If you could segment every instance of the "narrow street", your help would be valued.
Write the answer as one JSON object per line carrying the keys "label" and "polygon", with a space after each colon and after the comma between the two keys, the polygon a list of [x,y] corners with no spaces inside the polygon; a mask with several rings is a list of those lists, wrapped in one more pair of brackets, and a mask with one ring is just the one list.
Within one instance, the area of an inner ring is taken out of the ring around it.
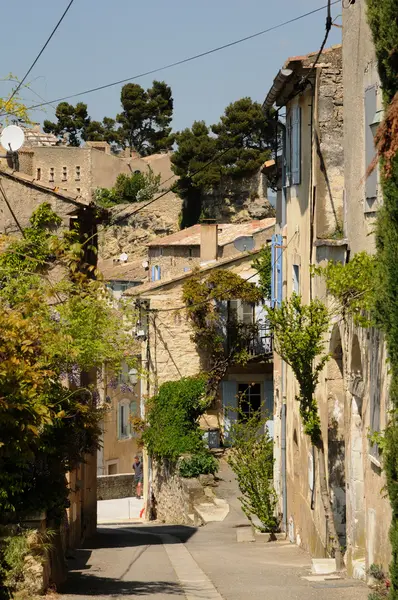
{"label": "narrow street", "polygon": [[224,468],[222,472],[223,481],[217,493],[227,499],[230,505],[230,512],[224,522],[208,524],[200,528],[152,524],[129,524],[101,527],[94,541],[81,550],[76,551],[76,558],[70,561],[70,578],[60,597],[64,600],[77,600],[85,598],[140,598],[163,600],[167,598],[185,598],[189,600],[237,600],[266,598],[272,600],[365,600],[369,592],[367,587],[356,581],[342,579],[310,581],[301,578],[310,575],[310,558],[304,551],[286,541],[269,543],[237,543],[236,530],[247,523],[237,500],[235,482],[229,478],[228,470]]}

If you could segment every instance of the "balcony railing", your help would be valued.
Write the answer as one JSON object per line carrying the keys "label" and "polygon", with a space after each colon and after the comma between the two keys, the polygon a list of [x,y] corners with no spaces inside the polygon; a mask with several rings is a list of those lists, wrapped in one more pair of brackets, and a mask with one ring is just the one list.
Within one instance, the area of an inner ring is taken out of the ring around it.
{"label": "balcony railing", "polygon": [[273,352],[273,336],[270,327],[266,325],[250,325],[231,323],[227,327],[227,350],[230,351],[234,348],[238,348],[245,349],[251,357],[271,356]]}

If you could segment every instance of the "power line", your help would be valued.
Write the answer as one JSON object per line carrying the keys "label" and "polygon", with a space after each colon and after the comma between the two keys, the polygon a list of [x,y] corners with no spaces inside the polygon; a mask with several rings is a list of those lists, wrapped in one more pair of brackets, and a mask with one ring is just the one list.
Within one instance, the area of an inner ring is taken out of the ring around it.
{"label": "power line", "polygon": [[[139,207],[133,212],[118,218],[113,221],[113,224],[117,224],[119,221],[123,220],[127,217],[129,218],[133,216],[148,206],[162,198],[179,186],[179,182],[177,182],[158,196],[149,201],[144,205]],[[228,148],[221,152],[214,157],[191,174],[187,177],[191,180],[195,176],[201,172],[206,169],[212,164],[221,158],[233,148]],[[169,177],[168,179],[163,182],[164,183],[173,177]]]}
{"label": "power line", "polygon": [[[9,98],[6,103],[5,106],[11,101],[18,92],[37,63],[43,53],[56,32],[61,24],[66,15],[73,4],[74,0],[70,0],[70,1],[67,7],[56,25],[52,31],[50,35],[33,62],[27,72]],[[51,104],[52,100],[51,102],[45,102],[43,105]]]}
{"label": "power line", "polygon": [[[246,41],[250,40],[298,21],[321,11],[329,7],[328,4],[283,22],[261,31],[206,51],[145,72],[134,76],[99,86],[77,93],[55,99],[45,103],[30,106],[27,110],[33,110],[49,104],[72,99],[82,95],[92,93],[118,85],[122,84],[178,66],[198,59],[237,45]],[[334,0],[330,5],[331,6],[339,3],[341,0]],[[0,117],[5,115],[0,113]]]}

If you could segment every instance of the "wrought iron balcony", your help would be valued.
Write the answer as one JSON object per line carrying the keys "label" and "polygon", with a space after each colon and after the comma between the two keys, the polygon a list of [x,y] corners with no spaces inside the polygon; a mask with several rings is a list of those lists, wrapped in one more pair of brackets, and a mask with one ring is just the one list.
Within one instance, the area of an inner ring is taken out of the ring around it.
{"label": "wrought iron balcony", "polygon": [[269,326],[262,324],[256,325],[231,322],[227,324],[227,334],[226,343],[228,352],[234,349],[239,349],[246,350],[252,358],[257,358],[262,356],[269,357],[273,355],[273,336]]}

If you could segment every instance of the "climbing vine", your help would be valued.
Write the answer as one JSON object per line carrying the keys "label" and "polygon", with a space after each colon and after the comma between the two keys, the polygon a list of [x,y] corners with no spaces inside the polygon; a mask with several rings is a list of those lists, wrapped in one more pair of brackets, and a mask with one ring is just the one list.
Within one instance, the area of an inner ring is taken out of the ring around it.
{"label": "climbing vine", "polygon": [[305,432],[309,437],[318,454],[320,491],[325,513],[328,517],[330,540],[338,568],[342,567],[342,556],[334,521],[333,511],[327,485],[326,464],[318,406],[315,396],[315,392],[321,372],[329,358],[329,354],[325,352],[325,335],[329,328],[330,316],[326,307],[319,299],[314,299],[307,305],[303,304],[299,295],[293,293],[290,299],[282,303],[280,307],[276,307],[268,310],[270,323],[273,330],[276,350],[281,357],[291,368],[298,383],[299,389],[296,399],[299,404],[299,410]]}
{"label": "climbing vine", "polygon": [[276,350],[281,357],[292,369],[299,385],[299,392],[296,397],[300,407],[300,413],[303,423],[305,432],[310,438],[314,445],[320,444],[321,436],[320,421],[317,402],[315,396],[315,390],[318,383],[320,374],[330,355],[324,352],[324,337],[329,327],[329,314],[324,304],[318,299],[312,300],[309,305],[302,304],[300,295],[293,294],[290,300],[282,302],[281,306],[269,310],[269,319],[274,335]]}
{"label": "climbing vine", "polygon": [[240,301],[252,304],[258,304],[262,299],[262,290],[253,283],[246,281],[238,275],[228,270],[214,270],[205,280],[199,271],[186,281],[183,288],[183,297],[194,331],[192,338],[199,350],[204,360],[204,368],[209,372],[209,380],[208,391],[210,395],[214,394],[229,365],[233,363],[246,363],[249,358],[248,347],[250,341],[257,331],[257,325],[247,325],[240,322],[236,309],[228,309],[228,301]]}
{"label": "climbing vine", "polygon": [[339,302],[339,308],[344,316],[351,316],[355,324],[361,326],[371,326],[374,315],[376,276],[376,257],[369,254],[364,251],[356,254],[346,265],[339,262],[329,261],[325,267],[318,267],[314,268],[314,274],[319,275],[325,278],[328,292]]}
{"label": "climbing vine", "polygon": [[390,565],[391,584],[390,597],[394,600],[398,599],[398,421],[398,272],[396,266],[396,258],[398,254],[398,66],[398,0],[367,0],[367,8],[368,20],[373,37],[384,100],[385,118],[378,131],[375,139],[378,154],[383,195],[383,206],[379,212],[377,222],[376,243],[377,247],[376,272],[377,290],[375,308],[377,322],[385,332],[391,377],[390,400],[393,408],[390,421],[386,427],[383,457],[387,481],[387,488],[392,509],[392,519],[390,531],[390,540],[392,548],[392,561]]}

